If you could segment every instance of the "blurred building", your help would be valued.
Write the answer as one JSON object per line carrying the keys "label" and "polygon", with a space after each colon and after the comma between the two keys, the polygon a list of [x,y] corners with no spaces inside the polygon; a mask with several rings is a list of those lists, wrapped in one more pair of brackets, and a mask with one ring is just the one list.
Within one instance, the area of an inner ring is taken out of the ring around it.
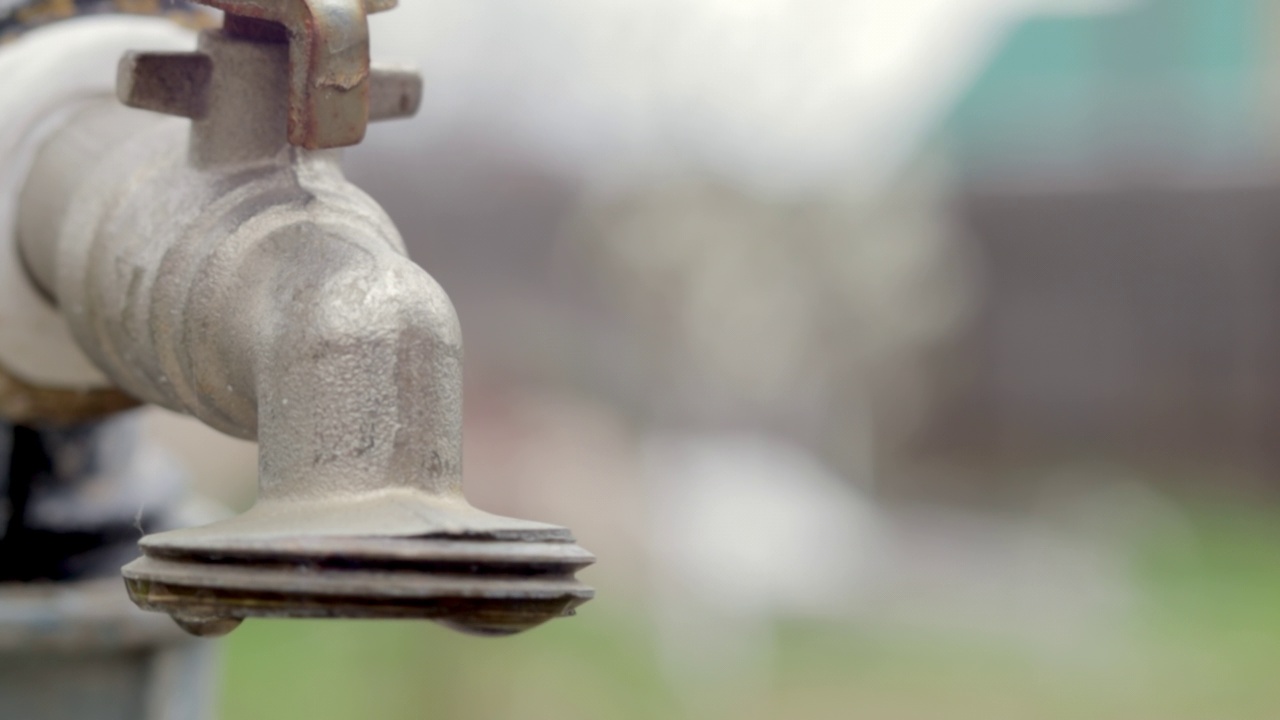
{"label": "blurred building", "polygon": [[952,116],[948,126],[959,173],[962,225],[984,267],[980,311],[952,357],[960,388],[925,444],[988,470],[971,481],[997,489],[1010,468],[1082,458],[1105,458],[1149,468],[1166,483],[1201,484],[1207,470],[1219,489],[1276,495],[1280,455],[1274,450],[1280,426],[1280,332],[1280,253],[1276,237],[1280,183],[1275,164],[1275,52],[1270,46],[1280,15],[1265,1],[1158,0],[1109,17],[1031,20],[1017,31]]}

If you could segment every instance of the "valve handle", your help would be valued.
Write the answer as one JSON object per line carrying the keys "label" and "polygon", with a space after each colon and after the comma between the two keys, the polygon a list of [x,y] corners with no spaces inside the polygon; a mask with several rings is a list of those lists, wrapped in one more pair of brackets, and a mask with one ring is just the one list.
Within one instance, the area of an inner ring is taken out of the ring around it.
{"label": "valve handle", "polygon": [[[269,42],[289,43],[287,139],[291,145],[312,149],[341,147],[357,144],[363,139],[368,122],[414,115],[421,101],[422,80],[416,71],[403,68],[370,66],[367,14],[394,8],[397,0],[195,0],[226,12],[223,32]],[[122,61],[117,89],[120,100],[128,106],[192,118],[201,118],[206,110],[205,91],[212,70],[209,58],[200,52],[130,52]]]}
{"label": "valve handle", "polygon": [[363,139],[369,118],[369,90],[370,56],[367,14],[393,8],[397,0],[196,0],[201,3],[225,11],[233,24],[236,17],[277,23],[284,27],[290,47],[289,57],[288,140],[293,145],[312,149],[338,147],[357,144]]}

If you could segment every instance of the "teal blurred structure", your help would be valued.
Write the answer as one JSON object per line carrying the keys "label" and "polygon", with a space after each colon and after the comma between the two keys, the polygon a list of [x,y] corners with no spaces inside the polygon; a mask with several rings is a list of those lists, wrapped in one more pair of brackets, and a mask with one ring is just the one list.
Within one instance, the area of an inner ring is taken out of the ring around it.
{"label": "teal blurred structure", "polygon": [[1266,0],[1147,0],[1110,15],[1031,19],[1017,29],[951,115],[946,130],[963,171],[979,177],[1011,171],[1034,172],[1039,175],[1087,176],[1127,162],[1166,172],[1225,172],[1235,168],[1255,168],[1273,145],[1275,116],[1266,105],[1272,94],[1274,51],[1270,47],[1280,15]]}

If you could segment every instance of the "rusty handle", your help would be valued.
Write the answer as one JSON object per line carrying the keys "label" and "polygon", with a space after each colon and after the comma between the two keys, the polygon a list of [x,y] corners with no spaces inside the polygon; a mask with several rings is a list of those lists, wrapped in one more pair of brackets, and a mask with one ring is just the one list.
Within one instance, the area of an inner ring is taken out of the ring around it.
{"label": "rusty handle", "polygon": [[367,13],[393,8],[395,0],[196,0],[228,13],[228,28],[239,18],[276,23],[284,29],[280,37],[290,44],[289,60],[288,139],[292,145],[313,149],[355,145],[363,139],[370,116],[370,58]]}

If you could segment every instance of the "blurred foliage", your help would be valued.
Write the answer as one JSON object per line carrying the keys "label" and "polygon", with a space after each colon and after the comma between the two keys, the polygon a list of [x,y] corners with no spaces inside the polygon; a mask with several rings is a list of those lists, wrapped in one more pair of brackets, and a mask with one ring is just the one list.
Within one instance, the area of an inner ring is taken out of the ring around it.
{"label": "blurred foliage", "polygon": [[496,718],[724,718],[1026,719],[1264,720],[1280,714],[1280,688],[1274,679],[1280,652],[1280,512],[1204,506],[1192,511],[1189,525],[1150,539],[1134,569],[1141,590],[1125,621],[1081,652],[1048,652],[1029,643],[932,626],[906,628],[866,622],[777,621],[773,662],[747,686],[722,685],[710,703],[681,701],[687,686],[664,673],[647,618],[606,592],[573,620],[556,622],[519,637],[497,640],[470,638],[424,623],[249,622],[228,640],[222,717],[230,720]]}

